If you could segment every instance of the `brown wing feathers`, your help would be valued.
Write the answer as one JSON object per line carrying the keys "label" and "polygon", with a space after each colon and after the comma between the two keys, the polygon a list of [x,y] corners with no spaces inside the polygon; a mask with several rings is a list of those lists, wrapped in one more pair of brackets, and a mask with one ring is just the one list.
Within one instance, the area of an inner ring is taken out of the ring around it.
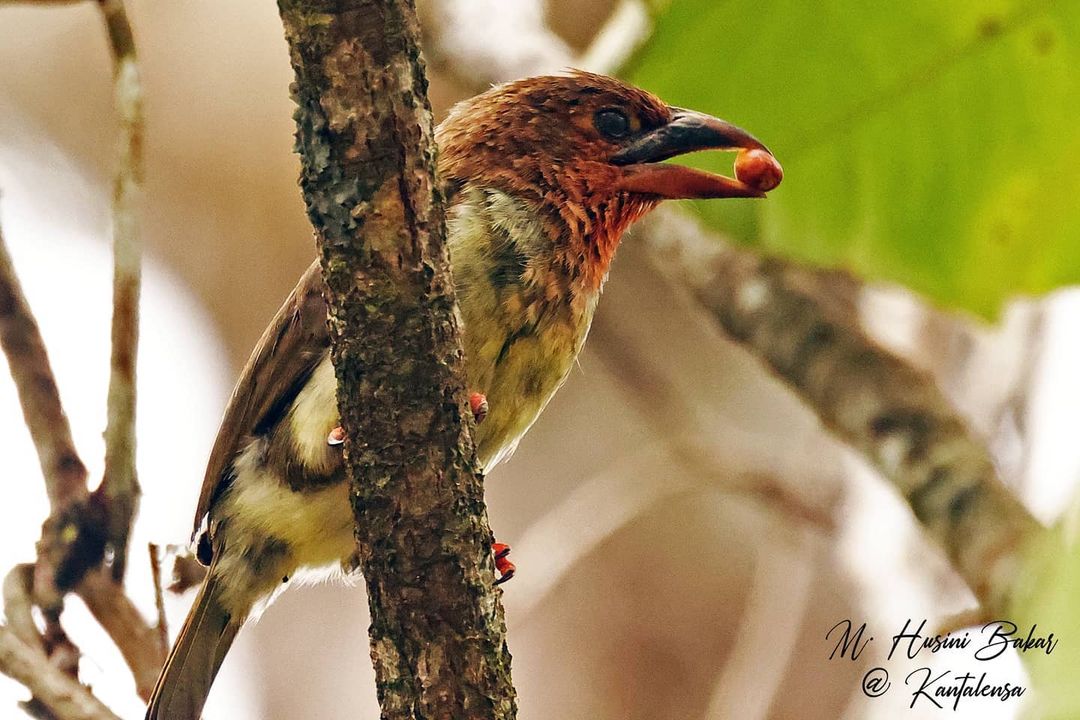
{"label": "brown wing feathers", "polygon": [[245,441],[272,428],[288,408],[329,347],[323,284],[318,261],[309,267],[261,337],[251,357],[243,369],[225,411],[219,433],[211,452],[194,519],[193,539],[213,501],[227,485],[231,463]]}

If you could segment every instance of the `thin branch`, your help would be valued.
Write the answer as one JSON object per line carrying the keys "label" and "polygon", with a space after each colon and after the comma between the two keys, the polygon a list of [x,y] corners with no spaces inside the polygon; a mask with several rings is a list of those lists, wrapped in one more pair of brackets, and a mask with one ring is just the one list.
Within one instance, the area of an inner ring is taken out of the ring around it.
{"label": "thin branch", "polygon": [[24,685],[33,693],[35,699],[44,705],[57,720],[121,720],[114,714],[75,679],[50,663],[45,654],[24,644],[14,632],[4,625],[0,625],[0,671]]}
{"label": "thin branch", "polygon": [[[59,624],[63,590],[77,577],[84,577],[77,590],[89,608],[117,644],[133,672],[141,696],[148,697],[167,650],[128,599],[121,586],[86,569],[100,562],[103,546],[101,504],[88,501],[85,470],[72,441],[67,418],[64,414],[40,333],[15,274],[7,249],[0,233],[0,341],[17,387],[26,422],[38,449],[52,510],[43,528],[36,564],[16,566],[4,581],[5,608],[12,626],[6,631],[18,637],[24,647],[58,651],[54,663],[74,670],[78,654]],[[46,619],[46,637],[40,636],[30,614],[30,602],[39,606]],[[0,656],[0,671],[9,672],[4,663],[17,655]],[[48,698],[35,698],[48,706]]]}
{"label": "thin branch", "polygon": [[168,643],[163,641],[159,630],[148,623],[124,592],[123,587],[115,582],[107,568],[98,568],[87,573],[78,587],[77,594],[120,651],[134,678],[138,695],[144,700],[148,700],[168,652]]}
{"label": "thin branch", "polygon": [[141,248],[138,238],[135,205],[142,183],[142,93],[132,32],[122,0],[98,0],[108,33],[114,64],[114,98],[121,129],[118,166],[113,195],[114,266],[111,369],[107,404],[108,420],[105,435],[105,470],[102,483],[96,494],[101,494],[107,513],[107,540],[113,551],[113,578],[118,581],[122,579],[126,568],[129,534],[137,510],[140,493],[135,464],[136,447],[135,430],[136,390],[135,380],[138,342]]}
{"label": "thin branch", "polygon": [[32,611],[33,607],[32,590],[34,567],[29,564],[21,564],[14,567],[3,580],[3,594],[4,614],[7,626],[27,647],[44,652],[44,641],[33,619]]}
{"label": "thin branch", "polygon": [[476,473],[454,292],[448,265],[442,200],[435,187],[433,125],[414,9],[410,0],[323,1],[278,0],[296,74],[297,143],[302,159],[301,183],[319,246],[327,289],[341,419],[346,432],[345,455],[351,478],[359,561],[366,580],[371,614],[370,638],[383,719],[424,717],[504,720],[517,715],[502,608],[495,582],[481,477]]}
{"label": "thin branch", "polygon": [[[87,501],[86,472],[73,444],[40,333],[26,301],[0,233],[0,341],[16,384],[28,427],[37,446],[53,511],[44,526],[36,564],[16,566],[4,580],[4,601],[11,628],[5,631],[17,637],[24,647],[58,652],[52,668],[61,665],[73,671],[77,661],[77,652],[58,623],[63,596],[57,591],[54,578],[61,589],[68,587],[64,581],[85,574],[87,568],[100,561],[102,545],[100,505]],[[133,672],[141,696],[148,697],[167,650],[124,594],[121,586],[92,572],[84,577],[77,590],[89,608],[117,644]],[[39,605],[46,619],[46,637],[41,637],[30,615],[31,603]],[[10,659],[18,660],[19,655],[0,656],[0,669],[18,679],[17,672],[4,665]],[[35,698],[50,707],[48,697]]]}
{"label": "thin branch", "polygon": [[169,638],[167,618],[165,610],[163,584],[161,566],[160,546],[150,542],[148,546],[157,616],[157,629],[159,637],[159,642],[162,648],[169,648]]}
{"label": "thin branch", "polygon": [[98,513],[90,500],[86,484],[87,471],[76,451],[40,330],[27,302],[0,232],[0,346],[6,355],[10,372],[15,383],[25,421],[35,444],[52,511],[43,526],[34,573],[34,601],[44,609],[57,614],[62,606],[61,590],[70,586],[85,558],[101,558],[100,532],[96,532]]}
{"label": "thin branch", "polygon": [[[4,580],[4,601],[14,629],[6,631],[19,639],[21,646],[44,654],[54,670],[76,677],[79,652],[60,625],[64,592],[88,564],[99,561],[103,547],[100,510],[90,499],[86,484],[87,471],[77,453],[40,332],[19,283],[3,238],[0,232],[0,342],[17,389],[26,423],[36,447],[52,512],[43,525],[36,564],[15,567]],[[53,716],[47,699],[35,696],[25,707],[40,717]],[[30,613],[32,605],[39,606],[46,622],[44,634],[39,633]],[[19,660],[18,654],[0,656],[0,671],[11,674],[15,671],[4,663]]]}
{"label": "thin branch", "polygon": [[0,344],[7,358],[10,372],[15,383],[26,424],[37,451],[51,507],[55,510],[84,502],[88,494],[86,485],[87,471],[76,451],[67,417],[63,409],[45,345],[17,277],[1,231],[0,234]]}

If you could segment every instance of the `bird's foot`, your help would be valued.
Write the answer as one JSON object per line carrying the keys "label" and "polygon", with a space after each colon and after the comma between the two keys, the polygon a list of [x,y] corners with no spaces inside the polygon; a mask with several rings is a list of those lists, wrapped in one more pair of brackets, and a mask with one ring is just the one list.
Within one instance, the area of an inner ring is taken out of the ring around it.
{"label": "bird's foot", "polygon": [[499,575],[495,582],[496,585],[501,584],[509,580],[513,577],[516,570],[515,565],[507,558],[511,550],[509,545],[502,543],[495,542],[492,546],[496,570],[498,571]]}
{"label": "bird's foot", "polygon": [[335,446],[343,444],[345,437],[345,432],[342,426],[336,426],[329,434],[327,438],[327,444],[331,446]]}
{"label": "bird's foot", "polygon": [[485,394],[475,392],[470,395],[469,400],[470,408],[474,416],[474,420],[477,425],[483,421],[488,412],[488,404]]}

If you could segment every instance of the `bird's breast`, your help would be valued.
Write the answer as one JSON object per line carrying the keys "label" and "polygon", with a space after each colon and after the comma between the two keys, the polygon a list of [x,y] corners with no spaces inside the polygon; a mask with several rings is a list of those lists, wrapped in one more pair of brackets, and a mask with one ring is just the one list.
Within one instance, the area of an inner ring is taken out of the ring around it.
{"label": "bird's breast", "polygon": [[576,289],[555,260],[552,242],[538,217],[524,204],[503,193],[489,191],[475,192],[451,211],[448,223],[451,261],[462,319],[469,391],[485,393],[490,409],[476,432],[477,450],[481,465],[487,470],[511,452],[522,437],[566,378],[587,336],[598,294]]}

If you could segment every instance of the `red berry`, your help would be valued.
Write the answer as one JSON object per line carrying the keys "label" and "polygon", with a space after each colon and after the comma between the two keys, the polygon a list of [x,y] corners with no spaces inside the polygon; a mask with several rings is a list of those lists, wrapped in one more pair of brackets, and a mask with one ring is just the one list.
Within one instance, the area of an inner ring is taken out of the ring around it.
{"label": "red berry", "polygon": [[768,151],[760,149],[745,149],[739,151],[734,164],[736,178],[742,182],[764,192],[770,191],[779,185],[783,177],[783,171],[779,163]]}

